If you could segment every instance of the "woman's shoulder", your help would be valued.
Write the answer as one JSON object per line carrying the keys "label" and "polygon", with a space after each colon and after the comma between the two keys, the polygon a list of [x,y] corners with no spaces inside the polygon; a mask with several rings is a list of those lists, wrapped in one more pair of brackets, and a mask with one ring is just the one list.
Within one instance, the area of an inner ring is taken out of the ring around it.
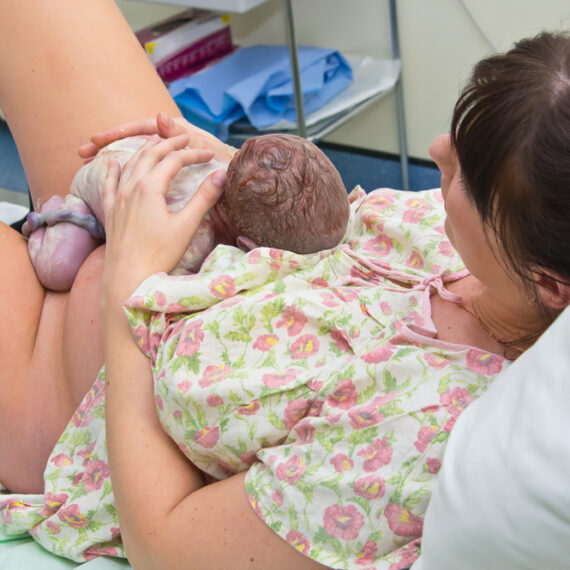
{"label": "woman's shoulder", "polygon": [[345,241],[353,251],[370,255],[406,270],[434,273],[453,272],[463,269],[463,263],[447,238],[445,231],[445,210],[440,189],[434,189],[414,192],[389,189],[380,189],[367,193],[358,187],[351,194],[351,217]]}
{"label": "woman's shoulder", "polygon": [[381,226],[386,226],[388,222],[393,224],[398,223],[414,226],[438,228],[438,224],[442,224],[445,217],[445,213],[442,195],[440,189],[435,189],[420,191],[408,191],[385,188],[379,189],[366,193],[360,187],[356,187],[349,195],[353,216],[353,222],[358,221],[362,223],[369,229],[376,226],[381,222]]}

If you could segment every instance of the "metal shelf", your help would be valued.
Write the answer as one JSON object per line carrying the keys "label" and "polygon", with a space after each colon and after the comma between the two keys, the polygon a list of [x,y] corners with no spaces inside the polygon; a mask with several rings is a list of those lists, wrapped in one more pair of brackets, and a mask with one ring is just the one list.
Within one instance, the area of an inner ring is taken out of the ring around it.
{"label": "metal shelf", "polygon": [[[285,17],[286,33],[292,71],[295,97],[296,125],[295,131],[301,136],[314,140],[318,140],[334,131],[364,109],[381,98],[385,93],[378,94],[355,106],[343,113],[310,127],[306,123],[299,66],[292,4],[292,0],[282,0]],[[154,2],[238,13],[246,12],[269,0],[136,0]],[[394,88],[395,93],[400,157],[403,189],[409,189],[408,156],[402,86],[400,74]],[[388,0],[390,11],[390,27],[392,43],[392,56],[395,60],[400,58],[397,21],[396,0]],[[231,135],[239,138],[249,136],[259,132],[254,130],[247,130],[238,126],[231,129]]]}
{"label": "metal shelf", "polygon": [[[387,95],[385,91],[369,98],[345,111],[339,113],[309,126],[305,126],[305,138],[311,141],[315,142],[322,139],[339,128],[355,116]],[[270,130],[259,131],[248,125],[239,122],[233,124],[229,131],[232,138],[243,139],[247,138],[256,134],[274,132]],[[298,133],[297,127],[290,129],[280,129],[279,132],[285,132]]]}
{"label": "metal shelf", "polygon": [[[341,126],[362,111],[393,91],[400,74],[400,60],[389,60],[375,59],[368,56],[360,56],[344,54],[353,71],[353,81],[349,87],[328,103],[305,117],[306,132],[305,137],[312,141],[318,141]],[[230,128],[231,137],[240,139],[260,133],[277,132],[285,132],[298,133],[297,122],[283,119],[274,125],[260,130],[255,129],[245,118],[232,124]]]}
{"label": "metal shelf", "polygon": [[175,5],[180,5],[188,7],[236,13],[244,13],[259,5],[261,5],[269,0],[137,0],[137,1]]}

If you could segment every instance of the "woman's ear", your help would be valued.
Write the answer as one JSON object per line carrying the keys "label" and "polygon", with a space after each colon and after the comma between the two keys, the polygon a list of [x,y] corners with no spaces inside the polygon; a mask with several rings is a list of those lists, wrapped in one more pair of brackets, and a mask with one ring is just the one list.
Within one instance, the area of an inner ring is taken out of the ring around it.
{"label": "woman's ear", "polygon": [[565,281],[555,273],[547,272],[536,273],[535,281],[538,295],[543,303],[550,308],[557,310],[561,310],[570,304],[570,284]]}

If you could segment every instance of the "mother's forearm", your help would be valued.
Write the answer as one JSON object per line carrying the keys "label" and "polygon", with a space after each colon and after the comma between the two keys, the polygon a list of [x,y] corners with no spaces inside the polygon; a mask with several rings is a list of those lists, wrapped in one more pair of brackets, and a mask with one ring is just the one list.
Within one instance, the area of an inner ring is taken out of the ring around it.
{"label": "mother's forearm", "polygon": [[203,480],[199,471],[190,464],[167,434],[162,429],[156,411],[150,362],[134,343],[126,316],[120,306],[116,306],[111,310],[107,309],[105,316],[106,400],[106,419],[108,452],[111,475],[122,536],[129,559],[134,567],[146,567],[152,558],[152,536],[172,510],[185,498],[203,485]]}

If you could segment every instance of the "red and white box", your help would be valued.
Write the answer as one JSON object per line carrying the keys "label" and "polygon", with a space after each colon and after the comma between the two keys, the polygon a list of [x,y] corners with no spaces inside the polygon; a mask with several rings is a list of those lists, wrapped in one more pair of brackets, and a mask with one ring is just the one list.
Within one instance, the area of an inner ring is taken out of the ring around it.
{"label": "red and white box", "polygon": [[192,73],[202,68],[209,63],[233,51],[233,46],[230,27],[226,17],[214,12],[202,10],[191,9],[177,15],[144,28],[136,32],[136,36],[163,80],[169,82]]}

